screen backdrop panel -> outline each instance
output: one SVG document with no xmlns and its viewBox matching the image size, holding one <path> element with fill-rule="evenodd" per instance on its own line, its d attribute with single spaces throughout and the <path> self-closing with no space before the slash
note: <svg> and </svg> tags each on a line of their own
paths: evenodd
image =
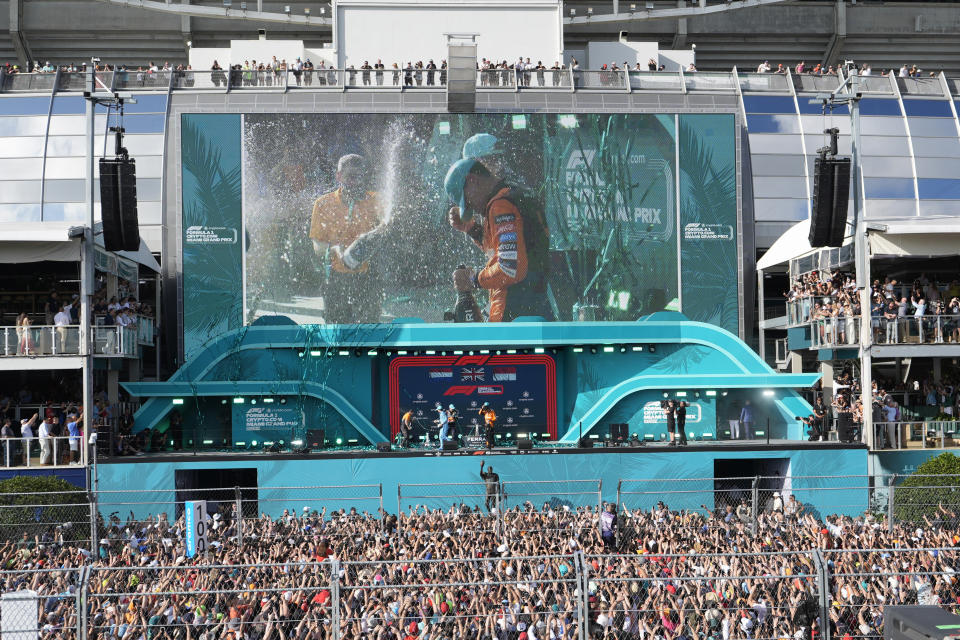
<svg viewBox="0 0 960 640">
<path fill-rule="evenodd" d="M 735 117 L 731 114 L 227 114 L 187 114 L 182 121 L 184 343 L 187 356 L 212 336 L 267 315 L 285 315 L 299 323 L 365 323 L 415 317 L 431 323 L 449 320 L 457 305 L 452 273 L 460 264 L 479 271 L 492 254 L 449 225 L 444 178 L 449 167 L 464 155 L 464 142 L 480 132 L 495 136 L 494 154 L 480 160 L 505 185 L 521 219 L 542 220 L 536 239 L 542 247 L 538 278 L 507 289 L 508 302 L 523 301 L 548 321 L 631 320 L 666 308 L 738 333 L 738 220 Z M 337 205 L 325 210 L 339 249 L 345 249 L 367 226 L 379 230 L 368 244 L 362 279 L 336 273 L 331 246 L 316 246 L 310 235 L 314 206 L 323 197 Z M 364 158 L 361 205 L 339 196 L 338 161 L 351 153 Z M 489 308 L 489 290 L 477 289 L 473 296 L 484 314 Z M 354 216 L 370 217 L 366 225 L 357 223 Z M 507 238 L 504 253 L 515 251 Z"/>
<path fill-rule="evenodd" d="M 399 432 L 400 418 L 408 409 L 414 412 L 414 437 L 428 432 L 433 440 L 437 434 L 435 405 L 438 401 L 445 409 L 452 403 L 461 416 L 457 427 L 462 434 L 472 433 L 479 424 L 481 435 L 483 422 L 477 411 L 488 401 L 497 415 L 496 432 L 500 434 L 532 433 L 538 437 L 549 432 L 551 441 L 557 438 L 556 364 L 552 357 L 545 355 L 515 354 L 511 355 L 413 356 L 402 356 L 391 358 L 389 372 L 389 402 L 391 439 Z"/>
</svg>

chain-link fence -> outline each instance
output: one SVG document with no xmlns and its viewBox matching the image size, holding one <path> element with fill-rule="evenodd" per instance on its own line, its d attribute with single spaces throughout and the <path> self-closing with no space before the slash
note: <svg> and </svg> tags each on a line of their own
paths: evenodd
<svg viewBox="0 0 960 640">
<path fill-rule="evenodd" d="M 703 515 L 710 526 L 722 521 L 727 513 L 732 518 L 745 523 L 752 523 L 756 517 L 754 506 L 760 503 L 758 491 L 762 479 L 757 477 L 710 478 L 701 478 L 620 480 L 617 489 L 617 503 L 620 509 L 628 511 L 648 511 L 668 508 L 673 511 L 691 512 Z M 710 518 L 711 514 L 720 518 Z"/>
<path fill-rule="evenodd" d="M 694 563 L 689 555 L 660 554 L 655 556 L 620 555 L 586 556 L 589 636 L 641 637 L 661 629 L 679 637 L 733 637 L 757 639 L 790 638 L 800 631 L 817 625 L 822 581 L 812 553 L 756 553 L 748 557 L 737 554 L 697 554 Z"/>
<path fill-rule="evenodd" d="M 874 638 L 883 636 L 884 607 L 888 605 L 929 605 L 942 607 L 956 614 L 960 611 L 960 548 L 917 548 L 911 549 L 823 550 L 829 573 L 829 616 L 834 638 Z M 920 529 L 912 533 L 922 545 L 924 530 Z"/>
<path fill-rule="evenodd" d="M 0 637 L 4 640 L 35 640 L 39 638 L 60 638 L 71 640 L 83 637 L 80 598 L 87 568 L 72 569 L 31 569 L 23 571 L 0 571 Z M 25 545 L 19 548 L 32 553 L 32 547 Z"/>
<path fill-rule="evenodd" d="M 55 543 L 89 547 L 92 510 L 90 496 L 85 490 L 73 492 L 43 493 L 10 493 L 0 494 L 0 544 L 7 542 L 34 545 Z"/>
</svg>

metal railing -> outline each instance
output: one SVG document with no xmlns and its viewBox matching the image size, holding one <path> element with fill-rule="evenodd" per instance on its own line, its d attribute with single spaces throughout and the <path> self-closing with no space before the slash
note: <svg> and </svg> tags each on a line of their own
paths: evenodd
<svg viewBox="0 0 960 640">
<path fill-rule="evenodd" d="M 946 448 L 958 446 L 957 440 L 960 427 L 958 421 L 939 421 L 935 420 L 921 421 L 885 421 L 873 423 L 876 431 L 876 449 L 887 449 Z"/>
<path fill-rule="evenodd" d="M 871 319 L 873 343 L 879 345 L 890 344 L 931 344 L 960 343 L 960 317 L 951 315 L 925 315 L 900 317 L 889 319 L 885 317 L 875 317 Z M 845 316 L 810 320 L 812 348 L 827 348 L 841 346 L 857 346 L 860 341 L 860 326 L 861 318 L 857 316 Z"/>
<path fill-rule="evenodd" d="M 82 355 L 80 340 L 79 326 L 73 325 L 62 326 L 44 325 L 32 325 L 28 327 L 4 326 L 0 327 L 0 356 L 8 357 L 13 356 L 51 356 Z"/>
<path fill-rule="evenodd" d="M 35 437 L 13 437 L 0 439 L 0 466 L 7 469 L 12 468 L 32 468 L 49 466 L 64 467 L 72 465 L 84 465 L 86 461 L 86 449 L 83 445 L 83 436 L 61 436 Z"/>
<path fill-rule="evenodd" d="M 347 561 L 335 558 L 285 562 L 215 564 L 166 560 L 139 564 L 0 572 L 0 583 L 8 586 L 3 595 L 3 637 L 60 637 L 77 639 L 123 637 L 141 633 L 146 637 L 190 637 L 192 632 L 209 637 L 315 637 L 336 640 L 376 637 L 467 638 L 499 637 L 514 640 L 527 637 L 567 640 L 610 637 L 643 637 L 665 632 L 681 635 L 702 631 L 704 637 L 768 639 L 812 636 L 863 638 L 883 637 L 883 606 L 910 604 L 936 605 L 956 613 L 960 591 L 955 572 L 959 552 L 954 548 L 937 547 L 912 549 L 814 550 L 748 553 L 592 555 L 578 551 L 560 555 Z"/>
<path fill-rule="evenodd" d="M 52 325 L 32 325 L 28 327 L 0 326 L 0 357 L 24 357 L 86 355 L 81 346 L 79 325 L 56 326 Z M 92 327 L 95 355 L 108 356 L 135 357 L 139 354 L 138 344 L 152 345 L 154 341 L 155 325 L 153 319 L 141 318 L 136 326 L 122 327 L 118 325 L 100 326 Z"/>
<path fill-rule="evenodd" d="M 266 90 L 330 89 L 342 91 L 346 88 L 387 89 L 439 89 L 445 87 L 446 70 L 391 68 L 380 70 L 315 68 L 311 70 L 236 69 L 206 70 L 158 70 L 129 69 L 97 72 L 97 87 L 106 91 L 127 90 L 163 91 L 174 90 L 214 90 L 227 91 L 251 89 Z M 678 92 L 736 92 L 735 82 L 739 79 L 740 91 L 756 93 L 789 93 L 791 82 L 797 92 L 812 93 L 836 89 L 843 80 L 842 76 L 783 73 L 766 73 L 715 71 L 704 72 L 576 69 L 517 70 L 509 69 L 477 70 L 477 87 L 548 90 L 555 88 L 600 89 Z M 23 73 L 7 75 L 0 71 L 0 92 L 48 93 L 52 91 L 77 92 L 84 90 L 85 76 L 83 72 L 58 72 L 48 73 Z M 892 78 L 885 76 L 863 76 L 860 87 L 867 93 L 892 94 L 894 81 L 898 84 L 902 93 L 909 95 L 945 95 L 940 77 Z M 960 79 L 946 78 L 947 87 L 955 91 Z M 435 76 L 432 84 L 429 79 L 431 71 Z"/>
</svg>

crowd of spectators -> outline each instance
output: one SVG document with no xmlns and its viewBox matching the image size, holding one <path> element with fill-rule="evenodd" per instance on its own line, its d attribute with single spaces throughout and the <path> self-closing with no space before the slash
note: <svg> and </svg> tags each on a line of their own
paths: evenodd
<svg viewBox="0 0 960 640">
<path fill-rule="evenodd" d="M 870 311 L 872 338 L 875 343 L 900 343 L 915 337 L 918 342 L 951 343 L 960 342 L 960 281 L 954 279 L 948 284 L 937 283 L 921 273 L 909 286 L 891 277 L 873 280 L 870 293 L 871 306 Z M 859 325 L 857 320 L 861 315 L 860 297 L 852 274 L 839 271 L 812 271 L 797 278 L 789 290 L 784 293 L 788 303 L 788 313 L 792 325 L 813 321 L 821 344 L 856 344 L 859 340 Z"/>
<path fill-rule="evenodd" d="M 802 59 L 792 68 L 792 73 L 799 75 L 838 76 L 838 67 L 818 63 L 810 66 Z M 904 78 L 918 78 L 924 76 L 924 70 L 919 68 L 916 64 L 912 65 L 905 63 L 898 69 L 882 70 L 876 75 L 889 77 L 894 76 Z M 782 63 L 778 63 L 775 69 L 769 60 L 765 60 L 758 65 L 756 73 L 769 73 L 786 74 L 789 68 Z M 857 75 L 867 77 L 875 75 L 871 65 L 866 63 L 861 65 L 852 67 L 851 71 Z M 938 72 L 928 71 L 928 77 L 935 77 Z"/>
<path fill-rule="evenodd" d="M 558 640 L 577 637 L 584 608 L 592 638 L 686 640 L 819 637 L 828 624 L 836 638 L 880 638 L 886 605 L 921 603 L 956 609 L 960 601 L 957 514 L 944 506 L 917 523 L 890 528 L 869 513 L 859 517 L 817 517 L 795 499 L 775 492 L 768 496 L 754 529 L 747 512 L 730 507 L 675 512 L 662 503 L 649 510 L 620 510 L 610 504 L 602 523 L 595 509 L 545 504 L 489 513 L 462 504 L 443 511 L 414 506 L 399 514 L 357 512 L 291 504 L 282 515 L 238 518 L 233 506 L 214 506 L 208 521 L 209 555 L 187 558 L 184 520 L 166 516 L 121 519 L 116 512 L 100 523 L 97 545 L 72 541 L 78 524 L 40 525 L 0 547 L 2 591 L 35 590 L 39 597 L 41 638 L 67 637 L 76 620 L 76 573 L 28 571 L 92 566 L 86 599 L 89 637 L 164 640 L 229 638 L 233 640 L 332 639 L 333 603 L 338 605 L 340 637 L 353 640 L 422 639 Z M 813 548 L 823 551 L 832 574 L 829 619 L 820 618 Z M 330 587 L 337 566 L 338 599 Z"/>
</svg>

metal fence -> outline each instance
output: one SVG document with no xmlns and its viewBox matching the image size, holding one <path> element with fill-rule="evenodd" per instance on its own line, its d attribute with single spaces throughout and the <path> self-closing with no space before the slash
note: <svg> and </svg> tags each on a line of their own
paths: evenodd
<svg viewBox="0 0 960 640">
<path fill-rule="evenodd" d="M 826 638 L 882 638 L 884 605 L 931 604 L 956 612 L 960 595 L 956 568 L 960 553 L 956 548 L 917 549 L 815 550 L 765 553 L 604 555 L 481 556 L 472 558 L 296 561 L 267 564 L 163 564 L 12 571 L 0 571 L 0 630 L 5 639 L 148 637 L 153 638 L 321 638 L 331 640 L 390 637 L 447 638 L 550 638 L 555 640 L 666 635 L 766 639 L 819 636 Z"/>
</svg>

